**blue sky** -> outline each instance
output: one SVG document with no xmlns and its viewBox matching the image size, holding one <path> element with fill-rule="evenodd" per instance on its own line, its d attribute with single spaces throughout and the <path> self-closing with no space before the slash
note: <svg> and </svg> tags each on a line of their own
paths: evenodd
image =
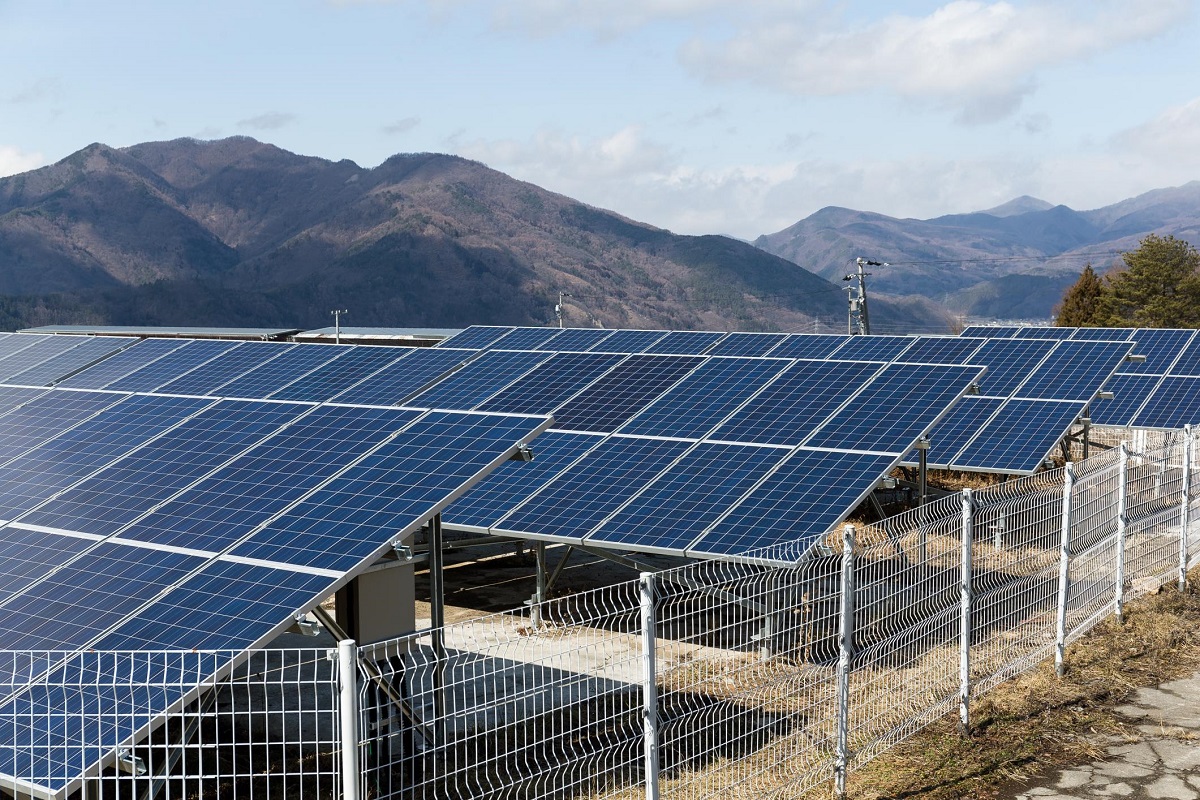
<svg viewBox="0 0 1200 800">
<path fill-rule="evenodd" d="M 748 238 L 775 231 L 829 204 L 916 218 L 983 209 L 1025 193 L 1084 210 L 1200 177 L 1200 26 L 1194 0 L 1119 0 L 825 2 L 821 0 L 296 0 L 290 2 L 0 1 L 0 176 L 52 163 L 95 141 L 117 146 L 188 136 L 204 139 L 245 134 L 303 154 L 373 166 L 396 152 L 454 152 L 558 192 L 680 233 L 725 233 Z"/>
</svg>

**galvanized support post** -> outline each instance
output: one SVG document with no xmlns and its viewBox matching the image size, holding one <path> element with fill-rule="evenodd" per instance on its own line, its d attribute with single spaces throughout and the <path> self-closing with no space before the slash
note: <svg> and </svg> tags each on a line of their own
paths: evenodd
<svg viewBox="0 0 1200 800">
<path fill-rule="evenodd" d="M 360 800 L 361 773 L 359 755 L 358 650 L 354 640 L 346 639 L 338 642 L 337 655 L 339 675 L 339 731 L 341 752 L 342 800 Z"/>
<path fill-rule="evenodd" d="M 1066 617 L 1069 591 L 1070 540 L 1071 528 L 1071 509 L 1073 489 L 1075 479 L 1073 462 L 1067 461 L 1064 467 L 1063 503 L 1062 510 L 1058 598 L 1057 606 L 1055 660 L 1056 674 L 1060 677 L 1065 673 L 1065 660 Z"/>
<path fill-rule="evenodd" d="M 1082 457 L 1085 461 L 1090 456 L 1090 433 L 1091 423 L 1090 410 L 1082 419 Z"/>
<path fill-rule="evenodd" d="M 1125 575 L 1125 565 L 1128 517 L 1128 473 L 1129 451 L 1127 443 L 1122 441 L 1119 446 L 1119 474 L 1116 546 L 1116 566 L 1114 608 L 1116 617 L 1119 623 L 1123 623 Z"/>
<path fill-rule="evenodd" d="M 536 584 L 535 593 L 531 600 L 531 612 L 530 616 L 532 628 L 537 629 L 541 627 L 542 621 L 542 606 L 547 598 L 546 546 L 544 541 L 539 540 L 534 543 L 536 562 Z"/>
<path fill-rule="evenodd" d="M 960 717 L 961 731 L 964 736 L 969 735 L 970 729 L 969 709 L 970 691 L 970 650 L 972 629 L 971 616 L 972 594 L 972 551 L 973 529 L 973 503 L 971 489 L 962 489 L 962 537 L 960 581 Z"/>
<path fill-rule="evenodd" d="M 430 540 L 429 560 L 431 624 L 430 638 L 434 657 L 433 682 L 433 699 L 434 713 L 433 728 L 437 750 L 447 746 L 446 731 L 446 711 L 444 675 L 446 657 L 445 642 L 443 543 L 441 517 L 438 513 L 429 522 Z"/>
<path fill-rule="evenodd" d="M 855 531 L 853 525 L 846 525 L 843 534 L 840 610 L 839 655 L 837 670 L 837 684 L 838 711 L 835 774 L 835 793 L 838 798 L 846 798 L 846 783 L 850 756 L 849 749 L 849 682 L 852 664 L 853 649 L 854 601 L 854 549 Z"/>
<path fill-rule="evenodd" d="M 1178 586 L 1180 591 L 1186 590 L 1187 584 L 1187 570 L 1189 559 L 1190 497 L 1191 485 L 1191 469 L 1193 454 L 1193 441 L 1191 425 L 1184 425 L 1184 437 L 1182 473 L 1182 490 L 1180 519 L 1181 529 L 1180 541 Z"/>
<path fill-rule="evenodd" d="M 777 603 L 776 595 L 777 589 L 776 572 L 772 569 L 764 577 L 764 589 L 762 622 L 759 634 L 759 645 L 760 657 L 762 661 L 769 661 L 774 655 L 776 631 Z"/>
<path fill-rule="evenodd" d="M 921 564 L 925 564 L 927 560 L 927 539 L 926 520 L 924 507 L 926 503 L 927 488 L 927 456 L 930 443 L 928 437 L 921 437 L 916 444 L 919 460 L 918 491 L 917 506 L 923 510 L 920 512 L 919 521 L 918 559 Z"/>
<path fill-rule="evenodd" d="M 643 656 L 643 752 L 647 800 L 659 800 L 659 740 L 657 706 L 657 675 L 655 658 L 657 625 L 656 614 L 656 590 L 654 573 L 643 571 L 640 575 L 640 595 Z"/>
</svg>

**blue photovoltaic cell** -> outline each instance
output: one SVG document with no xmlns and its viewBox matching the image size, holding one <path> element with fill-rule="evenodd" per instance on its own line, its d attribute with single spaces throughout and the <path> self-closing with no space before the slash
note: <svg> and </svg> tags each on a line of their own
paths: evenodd
<svg viewBox="0 0 1200 800">
<path fill-rule="evenodd" d="M 772 357 L 820 359 L 826 358 L 845 343 L 849 336 L 828 334 L 792 334 L 765 355 Z"/>
<path fill-rule="evenodd" d="M 122 377 L 186 345 L 188 340 L 153 338 L 142 341 L 56 384 L 59 388 L 73 388 L 100 389 Z"/>
<path fill-rule="evenodd" d="M 726 334 L 722 332 L 690 331 L 673 331 L 647 348 L 643 348 L 642 353 L 653 354 L 691 355 L 704 353 Z"/>
<path fill-rule="evenodd" d="M 555 422 L 554 427 L 559 429 L 610 432 L 614 430 L 685 376 L 705 359 L 697 356 L 674 356 L 632 355 L 582 391 L 566 404 L 554 411 Z"/>
<path fill-rule="evenodd" d="M 672 466 L 631 502 L 587 537 L 587 543 L 626 544 L 641 549 L 654 548 L 677 552 L 685 548 L 771 469 L 788 455 L 788 449 L 740 445 L 701 443 Z"/>
<path fill-rule="evenodd" d="M 326 405 L 301 418 L 276 435 L 151 512 L 121 533 L 121 538 L 215 552 L 222 551 L 298 499 L 419 415 L 418 411 Z"/>
<path fill-rule="evenodd" d="M 440 342 L 435 346 L 442 347 L 469 349 L 483 349 L 492 345 L 502 337 L 515 329 L 511 327 L 493 326 L 470 326 L 464 330 Z"/>
<path fill-rule="evenodd" d="M 13 387 L 0 385 L 0 416 L 6 413 L 14 408 L 35 398 L 46 394 L 48 390 L 44 388 L 35 388 Z"/>
<path fill-rule="evenodd" d="M 92 363 L 103 359 L 119 350 L 136 342 L 134 339 L 114 337 L 97 337 L 87 339 L 77 346 L 61 354 L 12 376 L 8 382 L 16 384 L 35 386 L 49 386 Z"/>
<path fill-rule="evenodd" d="M 0 464 L 7 461 L 61 433 L 65 430 L 123 399 L 122 395 L 67 391 L 55 391 L 43 395 L 12 411 L 0 418 Z"/>
<path fill-rule="evenodd" d="M 4 338 L 0 339 L 0 360 L 4 359 L 14 354 L 50 337 L 46 335 L 34 334 L 5 334 Z"/>
<path fill-rule="evenodd" d="M 958 468 L 984 468 L 995 471 L 1018 472 L 1033 472 L 1087 405 L 1082 402 L 1047 400 L 1010 400 L 964 449 L 952 459 L 951 466 Z"/>
<path fill-rule="evenodd" d="M 1155 375 L 1130 375 L 1116 374 L 1104 383 L 1104 388 L 1114 394 L 1113 399 L 1097 399 L 1092 401 L 1089 407 L 1089 415 L 1094 425 L 1103 426 L 1118 426 L 1122 427 L 1131 425 L 1138 411 L 1163 378 Z"/>
<path fill-rule="evenodd" d="M 971 364 L 969 356 L 981 347 L 984 340 L 950 336 L 923 336 L 915 339 L 912 345 L 897 357 L 897 361 L 908 363 L 947 364 Z"/>
<path fill-rule="evenodd" d="M 112 466 L 63 493 L 23 518 L 24 523 L 100 535 L 112 534 L 158 504 L 275 431 L 312 407 L 289 404 L 226 400 L 214 405 Z"/>
<path fill-rule="evenodd" d="M 130 451 L 200 410 L 211 401 L 192 398 L 138 395 L 130 397 L 39 446 L 8 462 L 0 472 L 0 518 L 11 519 Z"/>
<path fill-rule="evenodd" d="M 528 350 L 544 344 L 552 340 L 563 331 L 557 328 L 533 327 L 531 328 L 518 328 L 490 345 L 491 349 Z"/>
<path fill-rule="evenodd" d="M 1073 328 L 1066 327 L 1044 326 L 1027 326 L 1019 329 L 1016 335 L 1021 338 L 1042 339 L 1066 339 L 1070 338 L 1073 332 Z"/>
<path fill-rule="evenodd" d="M 1014 395 L 1022 398 L 1072 400 L 1091 400 L 1107 378 L 1120 366 L 1132 346 L 1126 342 L 1062 341 L 1044 362 L 1015 390 Z"/>
<path fill-rule="evenodd" d="M 242 398 L 265 398 L 314 370 L 349 352 L 352 348 L 335 345 L 317 344 L 297 344 L 294 348 L 287 351 L 237 378 L 214 389 L 220 396 Z"/>
<path fill-rule="evenodd" d="M 895 456 L 828 452 L 800 449 L 689 549 L 687 554 L 698 556 L 720 556 L 746 553 L 761 548 L 794 542 L 792 559 L 810 546 L 852 511 L 896 461 Z"/>
<path fill-rule="evenodd" d="M 960 336 L 967 337 L 990 338 L 1010 338 L 1022 328 L 1015 326 L 969 326 L 960 333 Z"/>
<path fill-rule="evenodd" d="M 1135 332 L 1139 329 L 1127 328 L 1074 328 L 1071 340 L 1117 341 L 1136 340 Z"/>
<path fill-rule="evenodd" d="M 301 345 L 263 342 L 244 342 L 238 347 L 160 387 L 157 391 L 165 393 L 196 395 L 214 395 L 218 388 Z"/>
<path fill-rule="evenodd" d="M 502 391 L 480 406 L 478 410 L 492 412 L 548 414 L 628 356 L 616 354 L 594 353 L 561 353 L 555 355 L 523 377 L 521 381 Z"/>
<path fill-rule="evenodd" d="M 470 410 L 501 390 L 550 357 L 550 352 L 490 350 L 424 392 L 410 399 L 405 405 L 416 407 L 461 410 Z"/>
<path fill-rule="evenodd" d="M 403 404 L 407 398 L 431 385 L 435 381 L 453 372 L 458 366 L 471 359 L 479 351 L 436 348 L 428 348 L 413 351 L 410 355 L 391 364 L 333 398 L 334 402 L 370 405 L 393 406 Z"/>
<path fill-rule="evenodd" d="M 530 446 L 534 456 L 532 462 L 513 461 L 504 463 L 443 512 L 442 517 L 445 524 L 457 527 L 467 526 L 480 529 L 486 529 L 543 486 L 550 478 L 559 473 L 602 440 L 602 436 L 552 431 L 540 435 Z"/>
<path fill-rule="evenodd" d="M 154 391 L 164 384 L 179 377 L 188 371 L 240 346 L 241 342 L 210 340 L 191 340 L 183 347 L 109 384 L 105 388 L 109 390 L 136 392 Z"/>
<path fill-rule="evenodd" d="M 565 329 L 557 336 L 545 344 L 538 346 L 532 349 L 545 350 L 579 352 L 585 351 L 600 343 L 615 332 L 607 329 L 584 329 Z"/>
<path fill-rule="evenodd" d="M 690 447 L 691 443 L 668 440 L 615 437 L 605 441 L 565 472 L 548 484 L 546 488 L 493 527 L 496 532 L 510 531 L 577 541 L 643 487 L 652 478 Z"/>
<path fill-rule="evenodd" d="M 57 335 L 47 337 L 37 342 L 32 346 L 19 351 L 0 360 L 0 382 L 9 383 L 14 376 L 76 347 L 88 340 L 85 336 Z"/>
<path fill-rule="evenodd" d="M 644 330 L 624 329 L 614 331 L 610 336 L 588 349 L 592 351 L 598 351 L 629 354 L 642 352 L 667 335 L 667 331 L 659 330 Z"/>
<path fill-rule="evenodd" d="M 735 332 L 729 334 L 705 353 L 709 355 L 734 356 L 762 356 L 787 338 L 787 334 L 777 333 L 753 333 Z"/>
<path fill-rule="evenodd" d="M 797 444 L 808 436 L 871 377 L 881 366 L 875 363 L 799 361 L 742 408 L 734 418 L 717 428 L 708 438 L 733 442 L 767 444 Z"/>
<path fill-rule="evenodd" d="M 890 364 L 872 380 L 865 389 L 841 409 L 806 442 L 806 446 L 889 452 L 903 455 L 922 434 L 960 398 L 967 387 L 980 373 L 979 367 L 969 366 Z"/>
<path fill-rule="evenodd" d="M 1196 336 L 1184 349 L 1171 369 L 1170 375 L 1200 377 L 1200 336 Z M 1140 348 L 1135 346 L 1133 353 L 1140 353 Z M 1127 371 L 1127 367 L 1122 367 L 1122 372 Z"/>
<path fill-rule="evenodd" d="M 417 351 L 410 348 L 390 346 L 356 346 L 343 346 L 348 352 L 270 395 L 268 399 L 310 402 L 324 402 L 386 366 Z"/>
<path fill-rule="evenodd" d="M 332 581 L 329 577 L 234 562 L 218 561 L 207 566 L 143 610 L 131 617 L 96 644 L 97 650 L 194 649 L 239 649 L 251 646 L 303 607 L 324 596 Z"/>
<path fill-rule="evenodd" d="M 905 336 L 846 336 L 843 345 L 827 357 L 839 360 L 860 360 L 891 361 L 913 344 L 913 338 Z"/>
<path fill-rule="evenodd" d="M 232 555 L 342 571 L 349 570 L 437 512 L 514 449 L 517 444 L 533 437 L 546 425 L 545 418 L 444 412 L 429 412 L 396 437 L 234 549 Z"/>
<path fill-rule="evenodd" d="M 980 380 L 980 393 L 985 396 L 1008 397 L 1058 343 L 1052 340 L 1028 339 L 991 339 L 970 357 L 973 364 L 980 364 L 987 367 L 987 371 Z"/>
<path fill-rule="evenodd" d="M 1190 342 L 1196 332 L 1192 330 L 1170 329 L 1139 329 L 1133 337 L 1136 343 L 1132 350 L 1133 354 L 1145 356 L 1145 363 L 1128 363 L 1121 366 L 1120 371 L 1127 374 L 1172 374 L 1171 366 Z"/>
<path fill-rule="evenodd" d="M 1200 423 L 1200 378 L 1167 376 L 1149 398 L 1133 423 L 1138 427 L 1180 429 L 1185 425 Z"/>
<path fill-rule="evenodd" d="M 0 530 L 0 604 L 93 544 L 89 540 L 3 526 Z"/>
<path fill-rule="evenodd" d="M 621 428 L 621 433 L 691 438 L 702 438 L 739 406 L 792 363 L 788 359 L 736 358 L 709 358 L 709 359 Z"/>
<path fill-rule="evenodd" d="M 975 397 L 970 396 L 962 398 L 935 427 L 930 434 L 930 447 L 927 453 L 927 463 L 934 465 L 947 465 L 973 435 L 979 431 L 984 422 L 1006 401 L 1002 398 Z M 917 464 L 920 456 L 914 451 L 907 458 L 908 463 Z"/>
</svg>

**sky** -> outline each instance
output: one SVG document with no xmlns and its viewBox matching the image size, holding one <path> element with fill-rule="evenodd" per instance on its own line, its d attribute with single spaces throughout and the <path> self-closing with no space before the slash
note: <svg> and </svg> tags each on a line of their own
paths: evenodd
<svg viewBox="0 0 1200 800">
<path fill-rule="evenodd" d="M 51 164 L 96 141 L 120 148 L 146 141 L 247 135 L 294 152 L 373 167 L 397 152 L 443 152 L 475 159 L 522 180 L 678 233 L 722 233 L 748 239 L 779 230 L 828 205 L 919 218 L 986 209 L 1024 194 L 1084 210 L 1200 177 L 1200 0 L 982 0 L 873 2 L 806 0 L 211 0 L 201 3 L 153 0 L 0 0 L 0 176 Z"/>
</svg>

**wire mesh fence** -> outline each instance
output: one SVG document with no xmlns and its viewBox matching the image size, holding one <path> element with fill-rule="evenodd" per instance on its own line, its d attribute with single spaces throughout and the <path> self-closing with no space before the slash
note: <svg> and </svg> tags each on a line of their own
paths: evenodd
<svg viewBox="0 0 1200 800">
<path fill-rule="evenodd" d="M 138 708 L 171 708 L 139 740 L 105 755 L 99 768 L 58 796 L 123 797 L 577 798 L 784 798 L 833 783 L 936 720 L 956 712 L 968 724 L 971 700 L 1056 654 L 1131 598 L 1172 582 L 1200 558 L 1195 446 L 1189 433 L 1141 434 L 1111 447 L 1096 445 L 1086 459 L 1025 478 L 942 498 L 891 518 L 830 533 L 825 539 L 720 562 L 698 562 L 612 586 L 350 649 L 266 650 L 231 668 L 235 654 L 87 654 L 91 662 L 66 671 L 58 654 L 5 654 L 0 666 L 0 740 L 9 735 L 14 745 L 0 745 L 0 773 L 14 777 L 0 791 L 20 798 L 52 795 L 20 787 L 22 763 L 59 758 L 65 776 L 83 759 L 46 732 L 63 729 L 63 708 L 121 696 L 106 724 L 115 730 L 138 729 Z M 46 688 L 44 701 L 13 703 L 38 682 Z"/>
</svg>

